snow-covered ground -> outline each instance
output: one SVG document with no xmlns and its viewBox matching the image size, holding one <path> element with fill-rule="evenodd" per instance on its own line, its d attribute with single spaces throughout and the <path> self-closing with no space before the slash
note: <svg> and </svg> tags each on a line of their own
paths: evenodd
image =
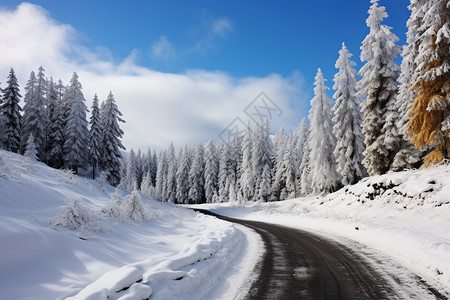
<svg viewBox="0 0 450 300">
<path fill-rule="evenodd" d="M 325 197 L 310 197 L 270 203 L 248 203 L 244 205 L 224 204 L 201 205 L 200 207 L 226 216 L 275 223 L 309 230 L 338 240 L 344 243 L 357 243 L 363 247 L 367 247 L 385 257 L 392 259 L 423 278 L 426 282 L 448 297 L 450 292 L 450 166 L 441 166 L 418 171 L 409 171 L 370 177 L 355 185 L 346 187 Z"/>
<path fill-rule="evenodd" d="M 251 285 L 253 269 L 260 256 L 262 242 L 255 233 L 244 227 L 235 225 L 182 208 L 142 198 L 145 208 L 145 220 L 137 221 L 114 218 L 100 212 L 110 203 L 114 189 L 102 183 L 75 176 L 70 173 L 49 168 L 42 164 L 28 161 L 21 156 L 0 150 L 0 299 L 63 299 L 67 297 L 74 299 L 144 299 L 151 294 L 153 299 L 234 299 L 242 297 Z M 83 219 L 68 220 L 61 217 L 61 212 L 68 208 L 80 209 Z"/>
</svg>

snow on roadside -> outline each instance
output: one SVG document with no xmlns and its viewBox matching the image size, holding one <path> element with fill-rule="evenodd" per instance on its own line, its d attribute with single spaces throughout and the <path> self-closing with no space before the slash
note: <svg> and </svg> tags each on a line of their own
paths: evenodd
<svg viewBox="0 0 450 300">
<path fill-rule="evenodd" d="M 142 299 L 150 297 L 156 299 L 234 299 L 242 298 L 248 290 L 252 280 L 250 275 L 259 258 L 262 242 L 256 234 L 248 229 L 182 208 L 142 198 L 146 211 L 146 219 L 142 221 L 117 220 L 100 213 L 101 209 L 111 204 L 111 195 L 118 196 L 110 186 L 76 176 L 69 172 L 52 169 L 40 163 L 24 163 L 24 157 L 0 150 L 0 298 L 7 299 L 100 299 Z M 78 211 L 82 217 L 75 220 L 62 220 L 67 211 Z"/>
<path fill-rule="evenodd" d="M 337 239 L 345 243 L 348 239 L 358 242 L 390 257 L 423 278 L 427 283 L 450 297 L 450 166 L 440 166 L 418 171 L 408 171 L 370 177 L 355 185 L 346 187 L 325 197 L 309 197 L 270 203 L 250 203 L 240 206 L 225 204 L 202 205 L 201 207 L 226 216 L 269 222 L 305 229 Z"/>
</svg>

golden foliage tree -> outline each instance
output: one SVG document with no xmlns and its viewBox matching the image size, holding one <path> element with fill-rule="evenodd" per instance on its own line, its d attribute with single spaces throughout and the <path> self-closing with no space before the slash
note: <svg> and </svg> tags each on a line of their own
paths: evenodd
<svg viewBox="0 0 450 300">
<path fill-rule="evenodd" d="M 417 95 L 410 112 L 411 120 L 407 123 L 408 135 L 414 143 L 416 148 L 431 147 L 432 151 L 424 159 L 425 166 L 436 164 L 449 158 L 450 152 L 450 2 L 438 0 L 427 0 L 423 5 L 425 13 L 420 28 L 422 33 L 417 37 L 419 45 L 419 54 L 416 58 L 418 77 L 412 88 L 416 91 Z"/>
</svg>

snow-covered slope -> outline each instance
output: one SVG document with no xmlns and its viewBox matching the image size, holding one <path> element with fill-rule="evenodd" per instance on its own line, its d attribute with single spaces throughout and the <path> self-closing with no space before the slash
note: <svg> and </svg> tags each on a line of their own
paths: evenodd
<svg viewBox="0 0 450 300">
<path fill-rule="evenodd" d="M 234 217 L 277 223 L 309 230 L 340 240 L 345 243 L 357 241 L 361 249 L 369 248 L 405 266 L 448 297 L 450 293 L 450 166 L 440 166 L 418 171 L 407 171 L 366 178 L 357 184 L 342 189 L 325 197 L 308 197 L 272 203 L 249 203 L 241 206 L 225 205 L 202 205 L 202 208 L 210 208 L 217 213 Z"/>
<path fill-rule="evenodd" d="M 114 190 L 106 184 L 78 177 L 66 172 L 49 168 L 42 164 L 28 161 L 21 156 L 0 150 L 0 299 L 61 299 L 72 296 L 77 299 L 145 299 L 151 294 L 154 299 L 167 299 L 234 298 L 244 295 L 250 284 L 251 273 L 258 259 L 261 242 L 255 234 L 247 229 L 181 208 L 142 198 L 145 208 L 145 221 L 136 221 L 114 218 L 100 212 L 109 204 Z M 76 201 L 75 207 L 81 209 L 84 219 L 78 218 L 78 222 L 67 223 L 67 218 L 61 218 L 61 212 L 74 205 Z"/>
</svg>

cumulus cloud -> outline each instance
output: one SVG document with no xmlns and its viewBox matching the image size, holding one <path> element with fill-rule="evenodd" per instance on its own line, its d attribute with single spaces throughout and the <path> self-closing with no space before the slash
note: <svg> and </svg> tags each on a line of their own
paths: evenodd
<svg viewBox="0 0 450 300">
<path fill-rule="evenodd" d="M 164 148 L 172 141 L 180 147 L 185 143 L 205 142 L 211 138 L 217 140 L 220 134 L 234 119 L 238 118 L 244 122 L 250 120 L 244 110 L 263 90 L 282 111 L 282 116 L 273 118 L 272 125 L 275 130 L 282 125 L 292 130 L 299 123 L 301 112 L 291 110 L 292 103 L 301 101 L 305 102 L 301 76 L 294 76 L 287 78 L 274 74 L 262 77 L 235 78 L 223 72 L 209 72 L 201 70 L 193 70 L 180 74 L 158 72 L 138 65 L 135 58 L 138 52 L 134 49 L 128 57 L 118 64 L 108 58 L 109 49 L 91 50 L 82 46 L 76 39 L 77 33 L 70 25 L 57 23 L 43 8 L 36 5 L 24 3 L 13 10 L 0 10 L 0 73 L 5 78 L 10 67 L 14 67 L 23 88 L 31 70 L 35 70 L 42 64 L 46 69 L 46 75 L 68 82 L 73 71 L 79 74 L 88 107 L 95 93 L 103 100 L 112 91 L 127 123 L 122 125 L 125 132 L 123 143 L 128 148 Z M 162 55 L 171 49 L 169 41 L 162 38 L 158 50 L 155 44 L 155 54 Z M 225 33 L 230 25 L 225 21 L 221 21 L 211 28 L 217 35 Z"/>
<path fill-rule="evenodd" d="M 173 58 L 176 54 L 175 48 L 166 36 L 161 36 L 156 42 L 152 44 L 151 49 L 151 56 L 155 58 L 162 59 L 164 59 Z"/>
</svg>

